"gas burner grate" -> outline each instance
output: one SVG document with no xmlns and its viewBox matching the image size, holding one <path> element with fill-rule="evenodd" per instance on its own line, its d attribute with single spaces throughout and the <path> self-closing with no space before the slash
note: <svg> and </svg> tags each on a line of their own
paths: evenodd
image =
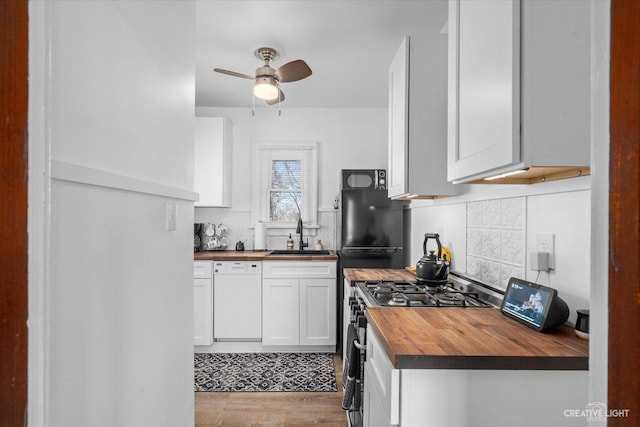
<svg viewBox="0 0 640 427">
<path fill-rule="evenodd" d="M 453 283 L 444 283 L 435 285 L 422 282 L 378 280 L 380 281 L 367 281 L 359 282 L 359 286 L 369 295 L 373 305 L 399 307 L 491 307 L 491 305 L 481 300 L 476 292 L 469 292 L 465 290 L 456 288 Z"/>
</svg>

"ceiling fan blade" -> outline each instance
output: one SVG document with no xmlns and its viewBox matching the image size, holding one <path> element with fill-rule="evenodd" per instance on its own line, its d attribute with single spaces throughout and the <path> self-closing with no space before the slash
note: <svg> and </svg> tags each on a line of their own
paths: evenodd
<svg viewBox="0 0 640 427">
<path fill-rule="evenodd" d="M 254 77 L 244 74 L 236 72 L 223 69 L 215 68 L 214 67 L 214 71 L 220 73 L 236 77 L 244 78 L 252 80 L 255 80 L 255 77 Z"/>
<path fill-rule="evenodd" d="M 275 99 L 271 100 L 265 100 L 265 101 L 268 105 L 272 105 L 276 104 L 285 100 L 285 97 L 283 92 L 281 91 L 283 90 L 278 89 L 279 91 L 279 97 Z"/>
<path fill-rule="evenodd" d="M 291 82 L 303 79 L 311 75 L 312 71 L 305 61 L 301 60 L 296 60 L 286 64 L 282 66 L 275 72 L 275 76 L 280 83 Z"/>
</svg>

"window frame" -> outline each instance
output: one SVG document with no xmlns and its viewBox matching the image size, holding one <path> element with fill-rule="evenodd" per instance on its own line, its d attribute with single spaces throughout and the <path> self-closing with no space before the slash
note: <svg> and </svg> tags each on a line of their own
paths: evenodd
<svg viewBox="0 0 640 427">
<path fill-rule="evenodd" d="M 318 143 L 314 141 L 306 142 L 255 142 L 253 149 L 252 185 L 253 189 L 252 206 L 252 228 L 259 220 L 263 221 L 269 235 L 286 235 L 296 228 L 298 222 L 279 222 L 269 221 L 269 208 L 271 185 L 272 160 L 301 160 L 301 166 L 303 178 L 302 189 L 303 206 L 302 211 L 303 226 L 305 230 L 311 230 L 314 235 L 313 229 L 320 228 L 317 221 L 318 215 Z"/>
</svg>

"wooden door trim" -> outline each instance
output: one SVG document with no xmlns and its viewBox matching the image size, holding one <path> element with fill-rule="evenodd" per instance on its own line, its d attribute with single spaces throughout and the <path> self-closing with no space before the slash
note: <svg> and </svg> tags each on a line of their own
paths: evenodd
<svg viewBox="0 0 640 427">
<path fill-rule="evenodd" d="M 640 270 L 638 265 L 640 250 L 639 232 L 640 200 L 640 55 L 640 0 L 612 0 L 611 28 L 610 145 L 609 255 L 608 405 L 609 409 L 629 409 L 626 417 L 610 417 L 607 425 L 640 425 L 640 375 L 640 287 Z"/>
<path fill-rule="evenodd" d="M 0 107 L 2 119 L 0 153 L 2 164 L 0 171 L 0 187 L 2 191 L 0 202 L 0 268 L 2 272 L 0 282 L 0 368 L 0 426 L 26 426 L 27 390 L 27 367 L 28 333 L 27 329 L 28 307 L 28 255 L 27 240 L 28 172 L 27 151 L 28 84 L 28 2 L 24 0 L 0 1 L 0 89 L 2 100 Z"/>
</svg>

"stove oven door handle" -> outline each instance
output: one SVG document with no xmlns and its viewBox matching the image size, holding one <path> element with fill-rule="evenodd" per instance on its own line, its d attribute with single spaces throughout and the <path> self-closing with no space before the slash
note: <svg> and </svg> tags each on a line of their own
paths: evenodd
<svg viewBox="0 0 640 427">
<path fill-rule="evenodd" d="M 365 351 L 366 349 L 366 345 L 364 345 L 360 344 L 360 343 L 357 339 L 353 341 L 353 343 L 357 349 L 362 350 L 360 351 Z"/>
</svg>

